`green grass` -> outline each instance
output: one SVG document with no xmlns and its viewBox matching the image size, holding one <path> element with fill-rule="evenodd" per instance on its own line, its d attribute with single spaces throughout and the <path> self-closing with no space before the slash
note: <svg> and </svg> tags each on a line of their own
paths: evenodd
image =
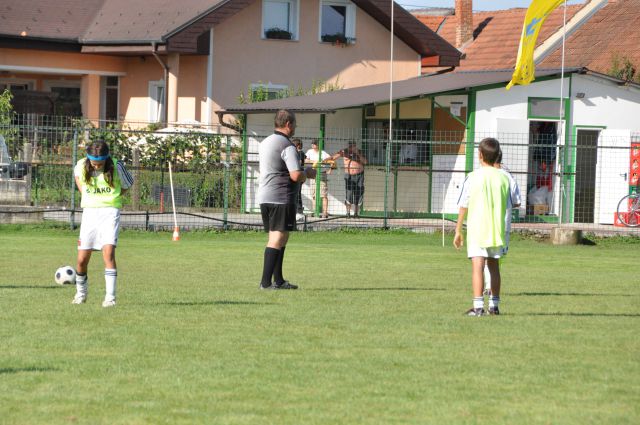
<svg viewBox="0 0 640 425">
<path fill-rule="evenodd" d="M 636 424 L 640 422 L 640 292 L 638 273 L 639 241 L 632 239 L 595 240 L 594 246 L 559 247 L 514 236 L 509 256 L 503 263 L 502 317 L 469 318 L 461 315 L 471 304 L 470 265 L 464 253 L 442 244 L 440 236 L 405 233 L 357 232 L 293 233 L 285 260 L 285 276 L 302 287 L 297 291 L 267 292 L 258 290 L 265 236 L 261 233 L 183 233 L 180 243 L 171 242 L 171 235 L 123 231 L 118 250 L 118 305 L 111 310 L 99 307 L 104 293 L 101 256 L 94 254 L 91 264 L 88 304 L 71 306 L 74 287 L 53 285 L 53 273 L 59 265 L 74 264 L 77 232 L 43 227 L 0 226 L 0 424 L 553 424 Z"/>
</svg>

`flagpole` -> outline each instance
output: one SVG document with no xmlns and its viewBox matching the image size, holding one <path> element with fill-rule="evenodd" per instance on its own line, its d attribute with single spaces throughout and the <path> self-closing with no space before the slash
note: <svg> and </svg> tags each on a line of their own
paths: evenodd
<svg viewBox="0 0 640 425">
<path fill-rule="evenodd" d="M 388 206 L 388 180 L 391 164 L 391 155 L 393 131 L 393 75 L 394 39 L 394 0 L 390 0 L 391 9 L 390 36 L 390 72 L 389 95 L 389 119 L 388 142 L 385 158 L 386 165 L 385 169 L 384 214 L 383 227 L 387 228 Z"/>
<path fill-rule="evenodd" d="M 561 53 L 561 66 L 559 106 L 559 125 L 557 138 L 560 139 L 563 133 L 563 128 L 565 119 L 564 96 L 563 94 L 564 90 L 564 79 L 565 57 L 566 22 L 567 10 L 567 3 L 566 0 L 564 1 L 563 20 L 562 42 Z M 563 207 L 564 203 L 563 196 L 563 179 L 561 174 L 560 176 L 560 183 L 559 185 L 561 189 L 559 193 L 559 215 L 558 226 L 561 226 L 563 221 Z M 568 148 L 564 146 L 565 150 Z"/>
</svg>

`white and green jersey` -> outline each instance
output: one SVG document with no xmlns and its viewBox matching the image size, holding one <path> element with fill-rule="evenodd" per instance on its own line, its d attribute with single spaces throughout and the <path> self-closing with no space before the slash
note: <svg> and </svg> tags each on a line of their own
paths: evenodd
<svg viewBox="0 0 640 425">
<path fill-rule="evenodd" d="M 485 166 L 470 173 L 464 183 L 460 198 L 458 202 L 458 207 L 467 208 L 467 246 L 472 247 L 486 248 L 493 247 L 504 247 L 507 243 L 505 218 L 507 211 L 511 207 L 510 184 L 509 179 L 503 172 L 493 167 Z"/>
<path fill-rule="evenodd" d="M 110 187 L 105 179 L 103 171 L 93 172 L 91 179 L 91 183 L 87 184 L 84 177 L 86 157 L 78 161 L 74 169 L 74 176 L 78 178 L 81 186 L 82 197 L 81 204 L 81 208 L 92 208 L 109 207 L 122 208 L 122 199 L 121 194 L 122 190 L 130 188 L 133 183 L 133 179 L 130 173 L 126 169 L 123 164 L 112 158 L 116 172 L 114 173 L 113 180 L 114 187 Z"/>
</svg>

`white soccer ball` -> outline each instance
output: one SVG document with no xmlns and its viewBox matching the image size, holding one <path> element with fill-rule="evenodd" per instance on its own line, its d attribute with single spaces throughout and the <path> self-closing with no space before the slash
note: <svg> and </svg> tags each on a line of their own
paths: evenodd
<svg viewBox="0 0 640 425">
<path fill-rule="evenodd" d="M 76 272 L 72 267 L 68 266 L 62 266 L 56 270 L 54 278 L 56 283 L 61 285 L 70 284 L 75 284 Z"/>
</svg>

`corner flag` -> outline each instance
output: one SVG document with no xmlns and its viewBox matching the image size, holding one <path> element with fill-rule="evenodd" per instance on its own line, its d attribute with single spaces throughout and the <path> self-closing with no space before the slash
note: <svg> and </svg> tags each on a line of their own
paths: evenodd
<svg viewBox="0 0 640 425">
<path fill-rule="evenodd" d="M 515 69 L 511 80 L 506 87 L 508 91 L 513 85 L 518 84 L 525 85 L 534 80 L 535 65 L 533 59 L 533 55 L 535 48 L 537 38 L 542 25 L 550 13 L 566 0 L 532 0 L 525 16 Z"/>
</svg>

